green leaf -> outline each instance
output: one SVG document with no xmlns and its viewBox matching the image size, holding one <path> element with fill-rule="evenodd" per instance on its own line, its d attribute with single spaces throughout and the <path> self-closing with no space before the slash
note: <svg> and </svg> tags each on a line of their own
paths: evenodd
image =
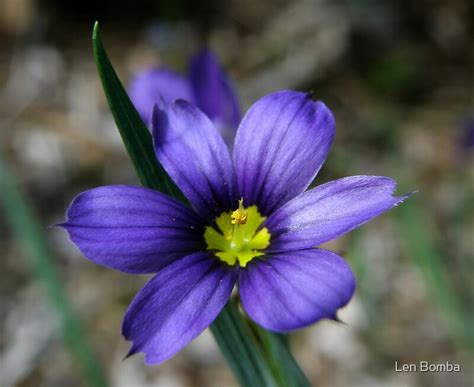
<svg viewBox="0 0 474 387">
<path fill-rule="evenodd" d="M 144 124 L 130 100 L 111 64 L 100 38 L 98 25 L 96 22 L 93 32 L 93 49 L 98 70 L 109 105 L 127 150 L 136 169 L 141 182 L 144 186 L 158 190 L 179 199 L 185 202 L 185 198 L 160 165 L 156 159 L 150 133 Z M 267 362 L 251 330 L 235 302 L 230 301 L 212 325 L 211 330 L 223 354 L 238 380 L 242 386 L 286 386 L 286 384 L 278 384 L 272 374 L 272 368 L 279 368 L 279 372 L 294 372 L 284 376 L 284 380 L 300 380 L 302 372 L 294 361 L 290 367 L 285 364 L 279 366 L 275 363 L 281 359 L 293 359 L 290 352 L 283 355 L 283 348 L 277 343 L 273 343 L 273 348 L 280 348 L 280 356 L 272 359 L 272 367 Z"/>
<path fill-rule="evenodd" d="M 251 324 L 257 336 L 262 342 L 262 347 L 264 348 L 265 356 L 271 368 L 273 374 L 279 386 L 290 387 L 308 387 L 311 385 L 295 359 L 291 353 L 288 346 L 288 337 L 265 330 L 256 324 Z"/>
<path fill-rule="evenodd" d="M 186 199 L 158 162 L 154 152 L 152 137 L 150 132 L 142 120 L 128 96 L 111 63 L 103 46 L 100 36 L 98 23 L 96 21 L 93 31 L 93 49 L 98 71 L 108 103 L 113 115 L 125 146 L 136 170 L 141 183 L 145 186 L 149 188 L 155 189 L 186 202 Z"/>
<path fill-rule="evenodd" d="M 59 318 L 63 339 L 67 344 L 74 358 L 74 363 L 77 364 L 83 376 L 85 384 L 92 387 L 101 387 L 107 385 L 106 378 L 102 370 L 99 359 L 95 355 L 88 343 L 82 329 L 81 324 L 70 304 L 66 291 L 62 285 L 46 240 L 43 231 L 35 215 L 29 207 L 20 190 L 17 186 L 5 162 L 0 155 L 0 203 L 3 207 L 7 223 L 24 251 L 28 266 L 32 274 L 42 287 L 53 311 Z"/>
<path fill-rule="evenodd" d="M 243 386 L 276 386 L 278 385 L 274 380 L 270 369 L 261 354 L 254 339 L 251 331 L 239 312 L 237 303 L 231 299 L 210 328 L 224 356 L 239 382 Z"/>
</svg>

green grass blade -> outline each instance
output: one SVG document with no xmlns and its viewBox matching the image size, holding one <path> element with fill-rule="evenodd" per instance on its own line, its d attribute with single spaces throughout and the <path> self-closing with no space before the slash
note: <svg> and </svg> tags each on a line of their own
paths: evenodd
<svg viewBox="0 0 474 387">
<path fill-rule="evenodd" d="M 96 23 L 93 32 L 93 49 L 98 70 L 107 99 L 127 150 L 136 169 L 141 182 L 144 186 L 158 190 L 185 201 L 184 197 L 157 161 L 153 148 L 151 135 L 136 111 L 112 66 L 100 38 L 98 23 Z M 245 320 L 239 311 L 235 303 L 229 302 L 220 315 L 211 326 L 211 330 L 224 356 L 239 382 L 242 386 L 273 386 L 277 385 L 272 374 L 271 367 L 267 364 L 260 348 Z M 288 375 L 289 380 L 294 376 Z"/>
<path fill-rule="evenodd" d="M 274 333 L 266 330 L 255 324 L 252 324 L 253 328 L 256 333 L 258 339 L 262 341 L 262 346 L 265 352 L 265 356 L 272 370 L 272 372 L 279 386 L 284 387 L 310 387 L 311 385 L 292 354 L 289 348 L 286 336 Z"/>
<path fill-rule="evenodd" d="M 82 373 L 85 384 L 94 387 L 101 387 L 107 385 L 105 376 L 101 368 L 99 360 L 89 346 L 79 321 L 71 307 L 65 290 L 62 285 L 41 227 L 27 204 L 9 172 L 5 162 L 0 155 L 0 203 L 3 207 L 7 222 L 15 237 L 24 250 L 30 270 L 36 279 L 44 289 L 51 307 L 58 316 L 60 321 L 63 338 L 69 347 L 76 363 Z"/>
<path fill-rule="evenodd" d="M 184 202 L 186 201 L 184 197 L 180 191 L 169 177 L 157 160 L 154 151 L 151 133 L 142 120 L 128 96 L 112 65 L 104 48 L 100 36 L 98 23 L 95 23 L 93 31 L 93 49 L 98 71 L 108 103 L 113 115 L 125 146 L 136 170 L 141 183 L 146 187 L 158 190 L 179 199 Z"/>
<path fill-rule="evenodd" d="M 466 347 L 472 351 L 474 350 L 474 340 L 472 311 L 462 305 L 447 274 L 450 270 L 446 266 L 436 247 L 434 231 L 429 228 L 430 223 L 422 210 L 423 206 L 421 202 L 415 198 L 412 198 L 397 209 L 399 227 L 407 243 L 407 253 L 420 270 L 429 291 L 432 297 L 444 313 L 444 317 L 451 335 L 460 347 Z"/>
<path fill-rule="evenodd" d="M 239 382 L 243 386 L 277 386 L 270 369 L 266 363 L 252 336 L 252 332 L 240 314 L 236 301 L 230 301 L 223 310 L 210 328 L 224 356 Z"/>
</svg>

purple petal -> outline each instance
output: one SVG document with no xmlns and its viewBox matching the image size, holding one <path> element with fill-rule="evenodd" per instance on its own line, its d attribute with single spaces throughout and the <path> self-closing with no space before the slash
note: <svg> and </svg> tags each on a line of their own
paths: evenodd
<svg viewBox="0 0 474 387">
<path fill-rule="evenodd" d="M 272 238 L 268 251 L 275 252 L 304 249 L 313 247 L 340 236 L 365 223 L 402 202 L 407 196 L 393 196 L 396 186 L 396 182 L 390 178 L 375 176 L 353 176 L 340 179 L 324 184 L 306 192 L 286 204 L 270 216 L 265 225 L 270 231 Z"/>
<path fill-rule="evenodd" d="M 191 202 L 199 214 L 209 221 L 213 221 L 223 211 L 227 211 L 237 206 L 237 200 L 235 192 L 235 177 L 231 160 L 226 146 L 221 136 L 208 117 L 197 108 L 186 101 L 178 100 L 172 105 L 164 104 L 162 109 L 155 107 L 153 119 L 153 130 L 155 150 L 158 158 L 164 168 L 177 185 Z"/>
<path fill-rule="evenodd" d="M 138 352 L 145 352 L 145 360 L 147 364 L 155 364 L 163 362 L 174 355 L 201 333 L 204 329 L 210 325 L 220 312 L 229 298 L 236 279 L 235 271 L 212 256 L 205 253 L 196 253 L 180 260 L 160 271 L 139 293 L 129 307 L 124 319 L 122 331 L 126 339 L 134 342 L 128 355 Z"/>
<path fill-rule="evenodd" d="M 60 225 L 66 229 L 71 239 L 86 257 L 98 264 L 129 273 L 155 273 L 173 261 L 205 248 L 203 236 L 204 229 L 202 221 L 193 211 L 185 207 L 179 202 L 153 190 L 129 186 L 106 186 L 83 192 L 74 199 L 67 212 L 67 221 Z"/>
<path fill-rule="evenodd" d="M 217 58 L 212 51 L 205 49 L 196 54 L 192 59 L 190 65 L 190 79 L 197 106 L 211 119 L 225 127 L 233 127 L 234 132 L 240 121 L 240 110 L 238 100 L 235 92 L 220 65 Z"/>
<path fill-rule="evenodd" d="M 238 130 L 234 147 L 234 161 L 239 189 L 246 205 L 256 204 L 264 215 L 268 215 L 275 209 L 304 191 L 313 180 L 326 158 L 335 133 L 334 119 L 332 114 L 322 102 L 314 102 L 309 94 L 290 91 L 281 91 L 269 95 L 257 101 L 246 114 Z"/>
<path fill-rule="evenodd" d="M 190 83 L 182 76 L 166 68 L 154 68 L 142 71 L 136 74 L 132 79 L 129 85 L 128 90 L 129 96 L 143 120 L 147 125 L 151 123 L 152 114 L 154 105 L 163 99 L 169 103 L 173 102 L 177 99 L 184 99 L 192 102 L 194 101 Z"/>
<path fill-rule="evenodd" d="M 352 271 L 342 258 L 331 252 L 319 249 L 304 250 L 265 256 L 264 259 L 255 259 L 248 265 L 246 270 L 239 271 L 239 289 L 241 300 L 246 311 L 253 320 L 265 328 L 277 332 L 285 332 L 304 327 L 323 318 L 335 319 L 337 310 L 347 304 L 353 295 L 355 288 L 355 281 Z"/>
</svg>

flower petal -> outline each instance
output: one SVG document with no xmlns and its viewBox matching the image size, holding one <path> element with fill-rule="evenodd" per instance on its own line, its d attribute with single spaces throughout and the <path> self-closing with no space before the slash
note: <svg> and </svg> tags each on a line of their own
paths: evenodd
<svg viewBox="0 0 474 387">
<path fill-rule="evenodd" d="M 221 125 L 234 128 L 234 133 L 240 121 L 240 110 L 237 96 L 219 63 L 217 58 L 212 51 L 205 49 L 193 56 L 190 65 L 190 80 L 194 93 L 196 104 L 211 120 L 217 122 Z"/>
<path fill-rule="evenodd" d="M 190 201 L 200 215 L 211 222 L 223 211 L 227 211 L 237 206 L 237 200 L 235 192 L 235 176 L 228 150 L 221 136 L 208 117 L 197 108 L 186 101 L 178 100 L 173 105 L 163 104 L 162 108 L 155 107 L 153 119 L 153 131 L 155 150 L 158 158 L 166 171 Z"/>
<path fill-rule="evenodd" d="M 304 191 L 313 180 L 326 158 L 335 133 L 334 116 L 322 102 L 314 102 L 309 94 L 290 91 L 281 91 L 263 97 L 252 106 L 243 119 L 236 136 L 233 156 L 239 190 L 246 206 L 256 204 L 263 215 L 268 215 L 275 209 Z"/>
<path fill-rule="evenodd" d="M 158 273 L 137 295 L 128 309 L 123 322 L 122 332 L 126 339 L 134 342 L 128 355 L 138 352 L 145 352 L 145 360 L 147 364 L 157 364 L 166 360 L 174 355 L 196 337 L 213 322 L 224 306 L 229 298 L 235 283 L 236 277 L 234 269 L 224 264 L 214 257 L 206 253 L 196 253 L 180 260 L 170 265 Z"/>
<path fill-rule="evenodd" d="M 173 102 L 177 99 L 183 99 L 194 102 L 191 86 L 188 80 L 171 70 L 164 68 L 152 68 L 137 73 L 132 79 L 128 87 L 129 96 L 143 120 L 147 125 L 151 123 L 152 114 L 154 105 L 163 99 L 169 103 Z"/>
<path fill-rule="evenodd" d="M 345 261 L 337 255 L 329 251 L 318 249 L 309 249 L 285 253 L 268 255 L 261 259 L 256 259 L 249 263 L 246 270 L 239 271 L 239 292 L 245 310 L 253 320 L 265 328 L 277 332 L 285 332 L 304 327 L 323 318 L 335 319 L 337 310 L 347 304 L 353 295 L 355 288 L 355 280 L 351 270 Z"/>
<path fill-rule="evenodd" d="M 205 248 L 203 236 L 204 228 L 202 220 L 191 210 L 185 207 L 179 202 L 153 190 L 129 186 L 106 186 L 83 192 L 74 199 L 67 212 L 67 221 L 59 226 L 66 229 L 71 239 L 86 257 L 98 264 L 129 273 L 154 273 L 177 259 Z"/>
<path fill-rule="evenodd" d="M 340 236 L 365 223 L 402 202 L 409 195 L 401 196 L 393 196 L 396 186 L 396 182 L 388 177 L 372 176 L 352 176 L 329 182 L 306 192 L 286 204 L 270 216 L 265 225 L 269 230 L 272 237 L 271 244 L 268 251 L 277 252 L 304 249 L 313 247 Z"/>
</svg>

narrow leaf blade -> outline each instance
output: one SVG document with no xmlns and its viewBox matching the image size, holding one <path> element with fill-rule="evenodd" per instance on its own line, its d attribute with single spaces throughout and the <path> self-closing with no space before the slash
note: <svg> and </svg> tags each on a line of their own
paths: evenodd
<svg viewBox="0 0 474 387">
<path fill-rule="evenodd" d="M 257 337 L 261 340 L 265 356 L 272 370 L 272 372 L 277 381 L 279 386 L 290 387 L 310 387 L 311 385 L 292 354 L 290 350 L 285 336 L 268 331 L 253 323 L 252 327 L 256 333 Z"/>
<path fill-rule="evenodd" d="M 128 96 L 111 63 L 101 41 L 98 23 L 95 23 L 93 31 L 93 49 L 98 71 L 108 103 L 113 115 L 125 146 L 136 170 L 140 180 L 143 185 L 149 188 L 155 189 L 179 199 L 184 202 L 186 201 L 183 195 L 170 178 L 158 162 L 154 153 L 152 137 L 148 129 L 142 120 Z"/>
<path fill-rule="evenodd" d="M 0 197 L 0 208 L 3 208 L 7 224 L 23 250 L 27 263 L 32 275 L 44 290 L 44 295 L 53 311 L 59 318 L 62 336 L 70 351 L 82 375 L 84 384 L 91 387 L 103 387 L 107 385 L 107 380 L 99 360 L 89 344 L 81 323 L 72 307 L 66 291 L 61 283 L 60 277 L 57 271 L 56 265 L 45 236 L 36 216 L 30 208 L 7 165 L 0 153 L 0 189 L 2 193 Z"/>
<path fill-rule="evenodd" d="M 211 326 L 211 330 L 224 356 L 239 382 L 243 386 L 261 386 L 274 387 L 278 386 L 274 379 L 270 369 L 266 363 L 254 339 L 251 331 L 240 314 L 237 303 L 231 299 L 215 321 Z"/>
</svg>

